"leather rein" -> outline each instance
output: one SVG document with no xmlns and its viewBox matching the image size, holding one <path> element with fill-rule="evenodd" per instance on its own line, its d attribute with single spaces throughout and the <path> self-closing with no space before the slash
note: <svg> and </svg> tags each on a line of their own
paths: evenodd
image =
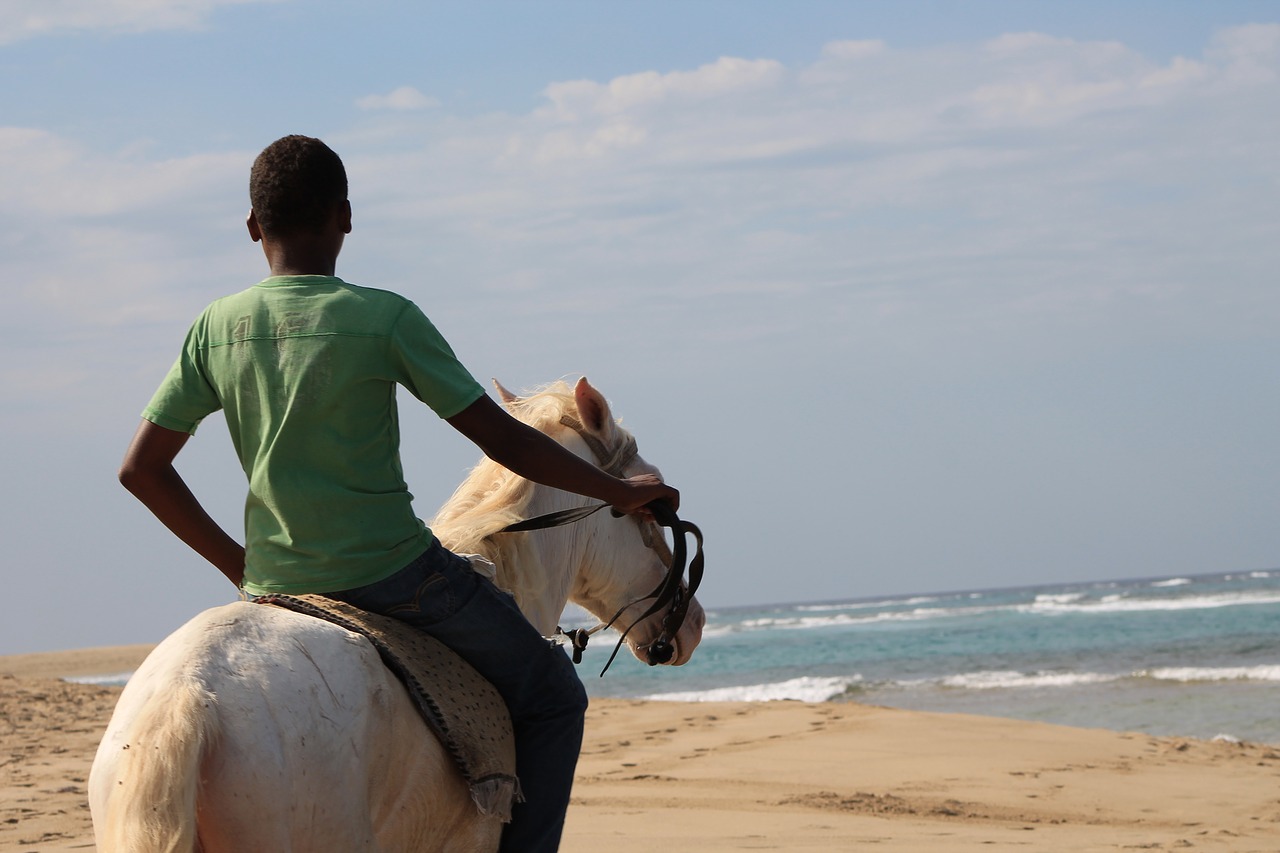
<svg viewBox="0 0 1280 853">
<path fill-rule="evenodd" d="M 624 629 L 599 677 L 604 675 L 613 662 L 631 630 L 638 624 L 665 609 L 660 636 L 646 648 L 646 657 L 650 666 L 668 663 L 675 654 L 674 638 L 682 626 L 690 603 L 702 579 L 704 564 L 702 533 L 696 525 L 678 518 L 674 509 L 665 501 L 654 501 L 646 506 L 653 517 L 653 522 L 633 516 L 640 529 L 644 543 L 669 567 L 663 581 L 648 595 L 623 607 L 607 622 L 602 622 L 589 629 L 576 629 L 566 632 L 559 628 L 551 641 L 572 646 L 574 663 L 580 663 L 590 635 L 613 626 L 626 610 L 643 602 L 652 602 L 644 613 Z M 564 415 L 559 423 L 574 430 L 590 448 L 602 470 L 619 478 L 638 453 L 634 438 L 629 435 L 619 446 L 611 451 L 595 436 L 587 432 L 581 423 L 570 415 Z M 610 505 L 601 503 L 549 513 L 513 523 L 501 529 L 498 533 L 523 532 L 566 525 L 582 520 Z M 693 534 L 697 545 L 693 560 L 688 563 L 689 575 L 687 582 L 684 577 L 688 552 L 686 538 Z M 672 528 L 674 548 L 669 549 L 659 526 Z"/>
</svg>

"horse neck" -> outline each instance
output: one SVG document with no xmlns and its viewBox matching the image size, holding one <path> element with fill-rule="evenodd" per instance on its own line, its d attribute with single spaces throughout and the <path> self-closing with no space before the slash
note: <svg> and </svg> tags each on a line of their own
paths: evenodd
<svg viewBox="0 0 1280 853">
<path fill-rule="evenodd" d="M 643 598 L 662 580 L 662 565 L 655 553 L 644 541 L 638 527 L 631 519 L 614 519 L 608 511 L 601 511 L 567 526 L 531 532 L 522 551 L 523 562 L 513 561 L 505 567 L 508 574 L 514 569 L 542 579 L 542 587 L 526 595 L 520 606 L 528 619 L 545 634 L 555 630 L 560 616 L 569 600 L 582 607 L 599 619 L 608 620 L 624 606 Z M 589 504 L 591 500 L 541 487 L 530 506 L 530 517 Z"/>
<path fill-rule="evenodd" d="M 654 559 L 634 524 L 613 518 L 608 511 L 600 511 L 571 524 L 512 536 L 496 558 L 499 585 L 513 592 L 524 615 L 543 634 L 553 633 L 567 603 L 572 600 L 599 618 L 608 618 L 622 605 L 646 594 L 661 578 L 660 573 L 643 574 Z M 524 516 L 528 518 L 595 503 L 592 499 L 535 484 Z M 588 459 L 590 451 L 573 438 L 561 438 L 569 449 Z M 638 591 L 630 587 L 636 584 L 647 587 Z"/>
<path fill-rule="evenodd" d="M 588 552 L 596 525 L 596 516 L 568 525 L 511 536 L 514 541 L 502 551 L 498 564 L 498 584 L 513 592 L 523 613 L 540 632 L 547 634 L 554 632 Z M 526 511 L 527 517 L 534 517 L 556 511 L 586 505 L 589 499 L 537 485 Z"/>
<path fill-rule="evenodd" d="M 493 466 L 482 463 L 441 511 L 433 525 L 445 546 L 457 551 L 477 551 L 496 565 L 496 585 L 513 594 L 523 614 L 544 635 L 553 632 L 571 594 L 598 616 L 600 607 L 587 606 L 619 596 L 610 578 L 617 573 L 621 547 L 617 540 L 617 522 L 602 512 L 571 525 L 519 534 L 483 533 L 485 529 L 493 531 L 519 517 L 530 518 L 559 510 L 588 505 L 591 499 L 530 483 L 526 501 L 522 499 L 518 517 L 489 509 L 477 510 L 473 502 L 478 494 L 498 489 Z M 592 460 L 591 451 L 577 434 L 565 429 L 551 436 L 582 458 Z"/>
</svg>

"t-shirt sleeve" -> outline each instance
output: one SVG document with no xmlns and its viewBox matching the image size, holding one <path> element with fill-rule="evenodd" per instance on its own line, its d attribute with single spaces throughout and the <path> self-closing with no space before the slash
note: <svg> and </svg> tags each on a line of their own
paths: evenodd
<svg viewBox="0 0 1280 853">
<path fill-rule="evenodd" d="M 484 395 L 484 389 L 458 360 L 450 346 L 430 321 L 415 304 L 409 303 L 396 322 L 390 340 L 392 361 L 399 373 L 395 379 L 443 419 L 456 415 Z"/>
<path fill-rule="evenodd" d="M 197 320 L 188 333 L 182 351 L 143 412 L 142 417 L 161 427 L 181 432 L 194 433 L 200 422 L 208 415 L 222 408 L 221 403 L 204 370 L 204 353 L 200 341 L 201 320 Z"/>
</svg>

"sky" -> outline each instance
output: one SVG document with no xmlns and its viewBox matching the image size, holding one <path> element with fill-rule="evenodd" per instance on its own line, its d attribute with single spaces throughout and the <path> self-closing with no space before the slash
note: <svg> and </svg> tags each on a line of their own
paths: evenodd
<svg viewBox="0 0 1280 853">
<path fill-rule="evenodd" d="M 1280 567 L 1280 145 L 1280 1 L 762 2 L 440 2 L 308 0 L 7 0 L 0 10 L 0 261 L 6 289 L 0 370 L 5 602 L 0 611 L 0 654 L 157 641 L 199 611 L 235 597 L 223 577 L 170 536 L 116 481 L 115 473 L 142 410 L 202 307 L 267 275 L 264 260 L 245 232 L 248 169 L 260 148 L 288 132 L 322 137 L 346 160 L 355 220 L 337 271 L 349 281 L 399 291 L 420 304 L 477 377 L 520 389 L 586 374 L 682 496 L 682 514 L 705 531 L 708 563 L 701 601 L 714 608 Z M 478 451 L 405 394 L 403 458 L 420 515 L 430 517 L 478 458 Z M 177 466 L 212 514 L 237 536 L 242 531 L 243 475 L 216 415 L 181 453 Z"/>
</svg>

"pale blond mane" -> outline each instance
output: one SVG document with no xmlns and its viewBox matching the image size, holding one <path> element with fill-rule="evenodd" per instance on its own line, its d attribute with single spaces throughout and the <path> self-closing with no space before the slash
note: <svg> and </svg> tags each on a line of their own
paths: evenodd
<svg viewBox="0 0 1280 853">
<path fill-rule="evenodd" d="M 511 591 L 523 605 L 527 596 L 537 591 L 529 587 L 533 579 L 528 572 L 515 573 L 510 568 L 524 563 L 523 545 L 528 537 L 517 536 L 497 537 L 491 536 L 509 524 L 524 518 L 534 492 L 535 485 L 485 457 L 472 470 L 468 476 L 441 508 L 429 526 L 444 546 L 456 553 L 480 554 L 498 567 L 498 585 Z M 514 417 L 542 432 L 553 435 L 561 429 L 560 420 L 566 414 L 578 416 L 573 389 L 564 381 L 556 381 L 506 405 Z"/>
</svg>

